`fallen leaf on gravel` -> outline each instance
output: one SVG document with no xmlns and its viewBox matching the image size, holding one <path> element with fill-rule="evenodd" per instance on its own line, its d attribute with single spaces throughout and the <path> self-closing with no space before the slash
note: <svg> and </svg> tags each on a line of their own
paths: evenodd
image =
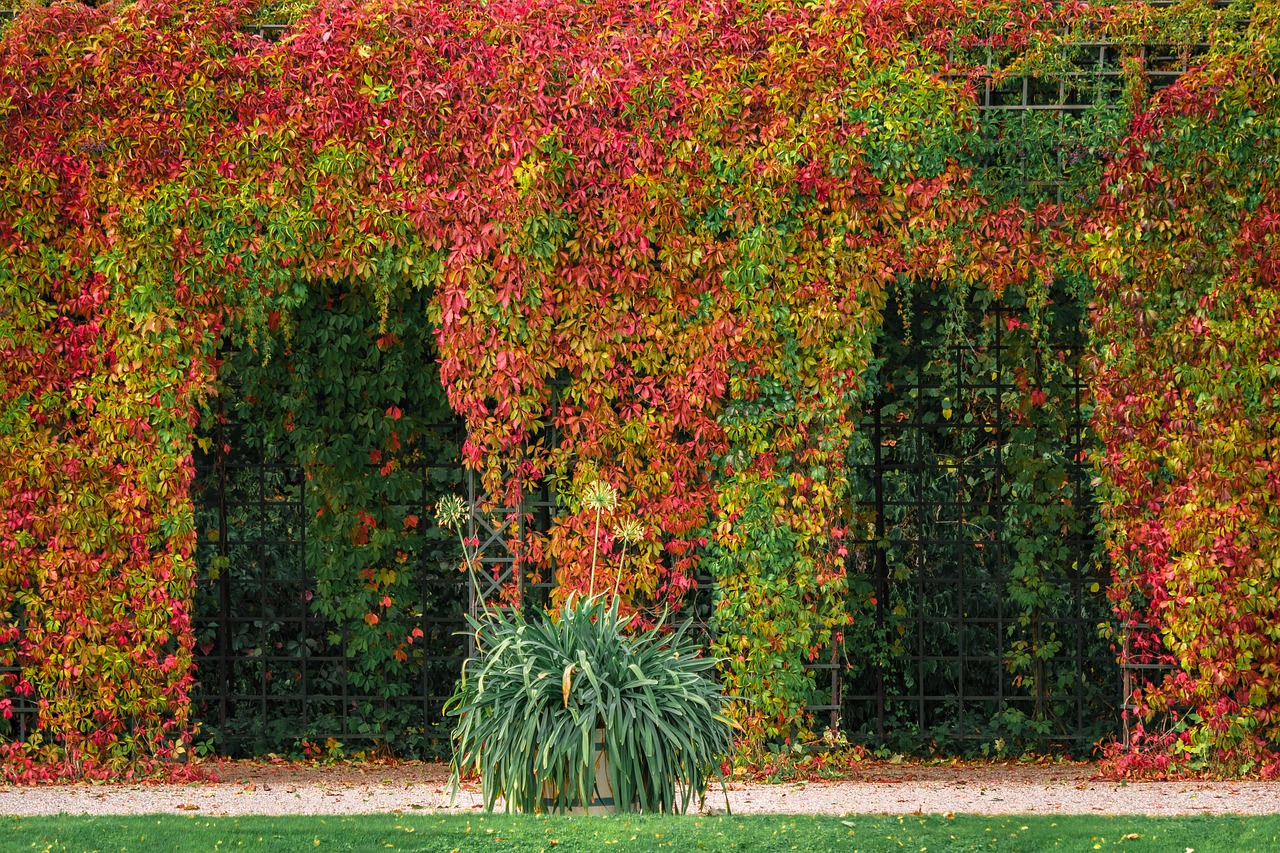
<svg viewBox="0 0 1280 853">
<path fill-rule="evenodd" d="M 190 811 L 191 810 L 199 810 L 200 806 L 194 803 L 185 802 L 177 805 L 177 809 Z"/>
</svg>

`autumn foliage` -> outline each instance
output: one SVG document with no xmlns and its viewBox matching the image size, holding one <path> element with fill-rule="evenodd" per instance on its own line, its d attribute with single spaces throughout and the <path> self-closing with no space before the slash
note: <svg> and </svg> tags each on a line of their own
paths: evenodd
<svg viewBox="0 0 1280 853">
<path fill-rule="evenodd" d="M 1136 770 L 1210 766 L 1226 759 L 1275 775 L 1280 737 L 1280 352 L 1280 184 L 1280 95 L 1276 75 L 1280 49 L 1273 11 L 1259 11 L 1257 37 L 1206 66 L 1136 120 L 1108 170 L 1101 197 L 1084 234 L 1098 285 L 1095 338 L 1098 463 L 1104 482 L 1104 515 L 1117 582 L 1111 592 L 1122 625 L 1136 624 L 1136 652 L 1147 662 L 1172 664 L 1171 675 L 1136 696 L 1138 724 L 1133 754 L 1121 757 L 1117 766 Z M 1157 713 L 1174 725 L 1143 727 Z"/>
<path fill-rule="evenodd" d="M 256 343 L 263 363 L 314 293 L 338 281 L 384 314 L 423 292 L 448 402 L 469 428 L 464 456 L 500 505 L 550 481 L 566 503 L 550 532 L 523 545 L 531 572 L 555 567 L 562 592 L 586 586 L 593 516 L 577 503 L 586 483 L 606 479 L 647 534 L 628 554 L 620 584 L 639 619 L 686 595 L 699 562 L 716 578 L 716 654 L 748 739 L 781 738 L 801 728 L 813 678 L 802 669 L 851 620 L 843 539 L 849 520 L 845 457 L 890 282 L 922 287 L 1006 286 L 1048 281 L 1067 263 L 1096 277 L 1099 458 L 1122 617 L 1154 622 L 1181 671 L 1144 703 L 1199 709 L 1192 740 L 1229 757 L 1267 758 L 1275 748 L 1276 660 L 1276 409 L 1277 49 L 1269 3 L 1242 25 L 1205 8 L 1165 17 L 1144 7 L 953 0 L 826 3 L 436 2 L 323 3 L 300 11 L 288 37 L 273 45 L 249 33 L 254 3 L 141 1 L 90 9 L 66 3 L 26 11 L 0 35 L 0 660 L 0 695 L 39 701 L 39 736 L 4 748 L 11 776 L 147 773 L 182 757 L 190 742 L 193 427 L 212 388 L 224 329 Z M 1176 88 L 1148 102 L 1136 87 L 1127 137 L 1102 154 L 1106 179 L 1097 198 L 1034 207 L 988 192 L 968 158 L 980 121 L 973 95 L 986 61 L 1050 67 L 1065 35 L 1079 30 L 1134 41 L 1210 33 L 1224 45 Z M 416 525 L 334 498 L 335 536 L 370 538 Z M 363 453 L 387 451 L 406 437 L 390 404 Z"/>
</svg>

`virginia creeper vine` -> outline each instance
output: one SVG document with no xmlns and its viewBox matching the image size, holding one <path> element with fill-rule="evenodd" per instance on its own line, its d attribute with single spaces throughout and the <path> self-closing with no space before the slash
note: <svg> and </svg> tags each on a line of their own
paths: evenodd
<svg viewBox="0 0 1280 853">
<path fill-rule="evenodd" d="M 825 4 L 748 2 L 328 2 L 288 9 L 291 31 L 275 45 L 245 31 L 264 11 L 253 3 L 143 0 L 91 9 L 69 4 L 27 8 L 0 36 L 0 662 L 0 712 L 16 699 L 39 703 L 38 734 L 3 748 L 10 776 L 146 773 L 182 757 L 190 738 L 193 427 L 211 393 L 224 330 L 279 359 L 319 293 L 346 287 L 405 339 L 431 333 L 448 402 L 469 429 L 463 456 L 499 505 L 549 483 L 564 500 L 549 534 L 522 544 L 529 570 L 554 570 L 563 595 L 592 583 L 593 511 L 575 496 L 600 479 L 644 535 L 628 543 L 624 597 L 639 617 L 684 597 L 700 559 L 716 578 L 716 654 L 749 740 L 802 731 L 813 678 L 802 670 L 852 619 L 842 535 L 849 521 L 846 456 L 889 286 L 1036 290 L 1066 256 L 1083 257 L 1097 282 L 1097 422 L 1119 611 L 1154 619 L 1180 671 L 1144 705 L 1197 709 L 1184 749 L 1266 760 L 1275 748 L 1275 446 L 1276 14 L 1272 0 L 1252 4 L 1247 26 L 1234 10 L 983 0 L 842 0 Z M 980 141 L 974 93 L 986 65 L 1059 73 L 1071 38 L 1210 45 L 1204 67 L 1152 100 L 1130 62 L 1131 122 L 1100 143 L 1106 182 L 1094 198 L 1040 201 L 994 192 L 969 154 Z M 341 496 L 349 470 L 324 462 L 318 440 L 309 444 L 332 538 L 356 546 L 339 586 L 372 571 L 375 585 L 331 592 L 381 621 L 397 608 L 396 537 L 416 535 L 385 490 Z M 394 387 L 360 451 L 388 453 L 403 439 Z M 394 660 L 403 638 L 374 630 L 365 638 L 375 659 Z M 620 561 L 621 538 L 603 533 L 600 561 Z M 393 315 L 426 294 L 425 316 Z"/>
</svg>

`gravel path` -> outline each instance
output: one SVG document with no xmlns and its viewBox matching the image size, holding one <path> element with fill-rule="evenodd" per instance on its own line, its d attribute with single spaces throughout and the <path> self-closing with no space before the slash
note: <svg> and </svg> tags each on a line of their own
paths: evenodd
<svg viewBox="0 0 1280 853">
<path fill-rule="evenodd" d="M 728 797 L 735 814 L 781 813 L 846 815 L 851 813 L 1110 814 L 1184 815 L 1236 813 L 1247 814 L 1280 813 L 1280 783 L 1248 782 L 1196 782 L 1124 783 L 1091 781 L 1092 769 L 1086 765 L 925 767 L 906 765 L 870 765 L 858 778 L 845 781 L 784 784 L 734 783 Z M 230 764 L 219 771 L 219 782 L 176 785 L 77 785 L 0 788 L 0 815 L 180 813 L 209 815 L 286 814 L 421 813 L 480 809 L 476 786 L 465 786 L 451 808 L 445 767 L 431 764 L 406 764 L 327 768 Z M 704 811 L 724 808 L 724 795 L 717 789 L 709 795 Z"/>
</svg>

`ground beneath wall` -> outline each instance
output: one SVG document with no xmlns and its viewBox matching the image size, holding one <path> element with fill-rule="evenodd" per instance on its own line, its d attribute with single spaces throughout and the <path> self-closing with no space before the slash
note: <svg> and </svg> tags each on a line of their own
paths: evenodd
<svg viewBox="0 0 1280 853">
<path fill-rule="evenodd" d="M 728 800 L 734 814 L 878 814 L 961 813 L 984 814 L 1141 814 L 1150 815 L 1280 814 L 1280 782 L 1121 782 L 1093 780 L 1094 768 L 1084 764 L 1029 766 L 989 764 L 946 767 L 869 763 L 863 772 L 844 780 L 770 784 L 734 782 L 729 785 Z M 86 784 L 33 787 L 0 786 L 0 815 L 188 813 L 211 815 L 250 815 L 464 812 L 481 809 L 478 785 L 464 785 L 451 805 L 445 765 L 408 763 L 314 767 L 289 764 L 271 765 L 232 762 L 222 765 L 216 782 L 152 785 Z M 715 787 L 701 810 L 721 814 L 725 808 L 725 794 Z"/>
</svg>

